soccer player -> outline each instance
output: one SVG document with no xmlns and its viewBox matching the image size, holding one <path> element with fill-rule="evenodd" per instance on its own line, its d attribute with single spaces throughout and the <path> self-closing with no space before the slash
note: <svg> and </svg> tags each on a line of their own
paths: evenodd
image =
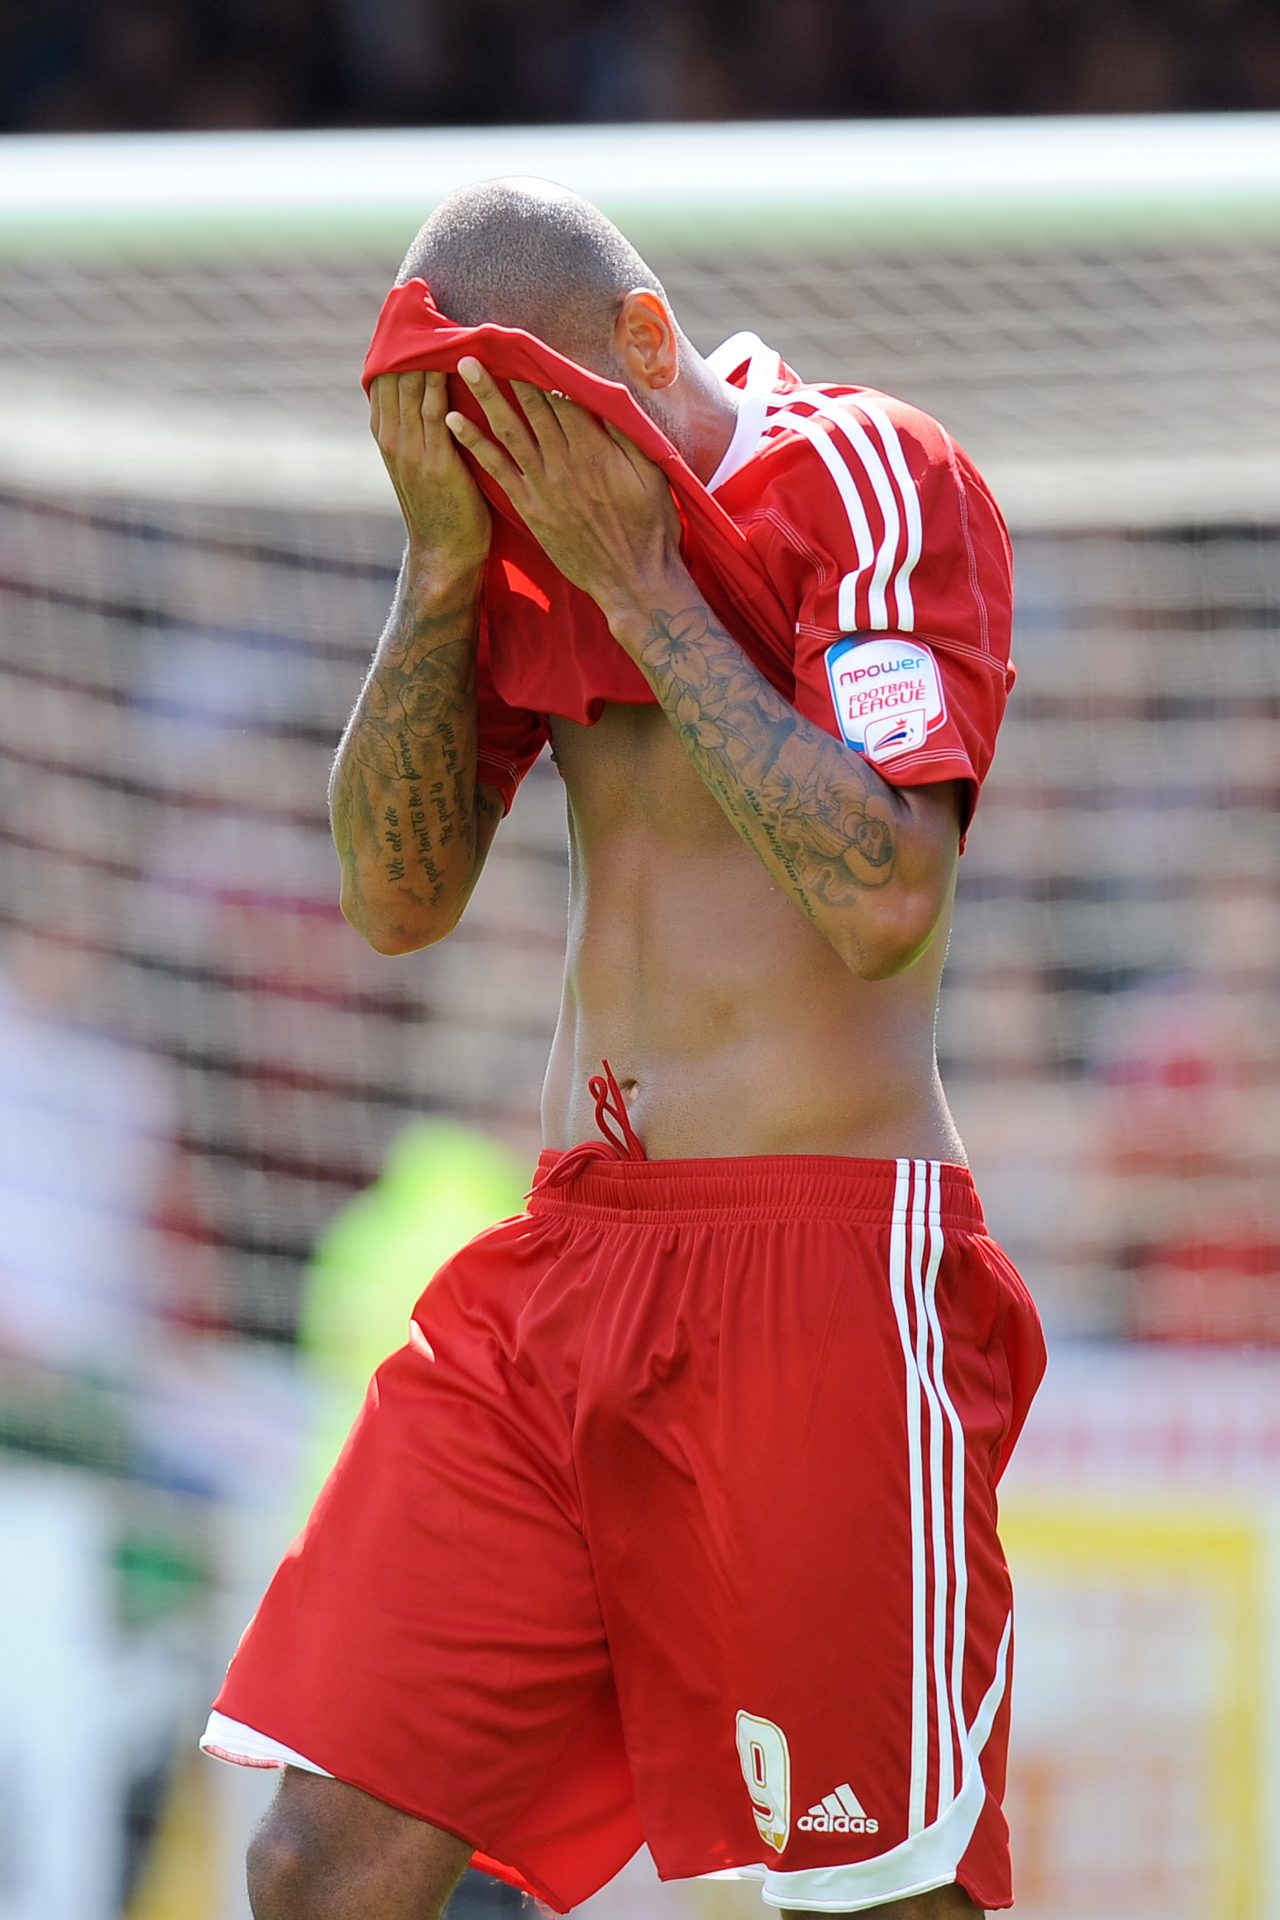
<svg viewBox="0 0 1280 1920">
<path fill-rule="evenodd" d="M 664 1877 L 755 1870 L 774 1907 L 943 1920 L 1012 1901 L 1003 1791 L 1010 1696 L 1012 1598 L 996 1530 L 995 1488 L 1044 1365 L 1039 1323 L 1022 1282 L 987 1234 L 935 1064 L 935 1015 L 958 858 L 1005 701 L 1010 603 L 1008 538 L 983 481 L 936 421 L 882 393 L 802 383 L 753 335 L 700 358 L 651 270 L 595 207 L 540 183 L 506 180 L 465 189 L 444 203 L 415 240 L 387 310 L 443 329 L 445 372 L 371 366 L 372 424 L 409 532 L 395 604 L 333 769 L 331 802 L 346 916 L 379 951 L 404 954 L 449 935 L 522 776 L 549 736 L 566 789 L 571 861 L 568 968 L 543 1099 L 544 1151 L 526 1211 L 484 1233 L 426 1285 L 405 1346 L 381 1367 L 340 1461 L 238 1649 L 203 1742 L 220 1757 L 286 1770 L 248 1861 L 256 1920 L 420 1920 L 437 1912 L 472 1854 L 564 1911 L 605 1883 L 646 1840 Z M 617 403 L 622 386 L 666 466 L 597 416 Z M 727 626 L 694 574 L 741 609 Z M 504 381 L 552 348 L 545 377 Z M 731 562 L 710 564 L 719 525 Z"/>
</svg>

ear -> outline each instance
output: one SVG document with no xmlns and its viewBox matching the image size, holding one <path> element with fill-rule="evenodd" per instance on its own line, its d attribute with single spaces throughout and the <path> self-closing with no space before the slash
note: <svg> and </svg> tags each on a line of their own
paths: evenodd
<svg viewBox="0 0 1280 1920">
<path fill-rule="evenodd" d="M 673 318 L 660 296 L 648 288 L 638 288 L 625 295 L 614 327 L 614 346 L 619 357 L 636 385 L 654 390 L 670 387 L 677 379 L 679 368 L 678 336 Z"/>
</svg>

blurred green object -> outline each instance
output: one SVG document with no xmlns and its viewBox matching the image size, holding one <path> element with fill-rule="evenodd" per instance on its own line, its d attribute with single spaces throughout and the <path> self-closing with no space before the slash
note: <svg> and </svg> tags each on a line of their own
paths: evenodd
<svg viewBox="0 0 1280 1920">
<path fill-rule="evenodd" d="M 127 1516 L 113 1547 L 112 1564 L 116 1580 L 117 1622 L 124 1630 L 137 1631 L 186 1612 L 208 1592 L 213 1582 L 208 1543 L 200 1532 L 198 1511 L 184 1517 L 179 1508 L 165 1511 L 164 1516 L 137 1514 Z"/>
<path fill-rule="evenodd" d="M 337 1215 L 317 1245 L 304 1287 L 298 1339 L 318 1392 L 317 1415 L 304 1458 L 304 1492 L 308 1508 L 328 1472 L 361 1405 L 371 1373 L 386 1355 L 405 1343 L 412 1307 L 435 1271 L 477 1233 L 521 1209 L 528 1176 L 526 1165 L 500 1141 L 455 1123 L 434 1119 L 412 1124 L 395 1139 L 379 1179 Z"/>
</svg>

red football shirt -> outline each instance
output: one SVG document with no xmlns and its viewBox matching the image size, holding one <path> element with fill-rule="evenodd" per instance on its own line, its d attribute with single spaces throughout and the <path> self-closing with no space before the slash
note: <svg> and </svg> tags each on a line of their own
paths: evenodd
<svg viewBox="0 0 1280 1920">
<path fill-rule="evenodd" d="M 682 555 L 708 604 L 774 686 L 803 714 L 866 758 L 888 782 L 902 787 L 958 778 L 967 787 L 966 825 L 988 770 L 1013 674 L 1010 658 L 1012 564 L 1007 532 L 990 492 L 969 459 L 932 417 L 893 397 L 855 386 L 804 383 L 753 334 L 736 334 L 708 358 L 712 369 L 742 393 L 734 436 L 716 473 L 704 487 L 624 388 L 585 372 L 528 335 L 511 329 L 457 327 L 438 313 L 423 282 L 413 281 L 391 291 L 372 341 L 363 377 L 415 367 L 454 368 L 463 353 L 473 353 L 497 376 L 558 388 L 627 432 L 666 472 L 682 516 Z M 479 773 L 510 800 L 547 738 L 551 715 L 593 722 L 607 702 L 652 703 L 652 692 L 589 598 L 562 580 L 488 476 L 479 476 L 497 512 L 481 622 Z M 459 381 L 451 398 L 476 419 L 477 405 Z"/>
</svg>

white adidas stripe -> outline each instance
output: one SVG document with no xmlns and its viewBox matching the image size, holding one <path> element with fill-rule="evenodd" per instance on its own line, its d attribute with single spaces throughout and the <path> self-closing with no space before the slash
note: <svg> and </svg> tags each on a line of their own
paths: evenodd
<svg viewBox="0 0 1280 1920">
<path fill-rule="evenodd" d="M 916 1162 L 913 1200 L 910 1273 L 916 1320 L 915 1356 L 928 1409 L 930 1518 L 933 1576 L 932 1662 L 938 1756 L 938 1809 L 940 1813 L 954 1796 L 954 1765 L 949 1692 L 946 1665 L 947 1608 L 949 1595 L 949 1571 L 946 1536 L 947 1502 L 944 1489 L 945 1464 L 942 1414 L 932 1369 L 937 1355 L 931 1351 L 931 1329 L 925 1302 L 925 1277 L 922 1271 L 926 1245 L 926 1211 L 930 1182 L 929 1163 Z"/>
<path fill-rule="evenodd" d="M 788 408 L 770 414 L 770 426 L 783 423 L 794 428 L 818 448 L 840 491 L 853 533 L 859 566 L 841 579 L 838 621 L 844 631 L 857 631 L 856 595 L 866 569 L 874 563 L 868 590 L 868 613 L 871 630 L 914 631 L 914 604 L 910 582 L 923 549 L 923 527 L 918 491 L 908 468 L 899 433 L 886 411 L 863 396 L 836 401 L 807 392 L 799 397 L 815 411 L 805 416 Z M 829 421 L 854 454 L 867 477 L 881 511 L 884 527 L 879 546 L 875 545 L 866 513 L 849 465 L 831 446 L 831 436 L 813 427 L 814 416 Z M 858 417 L 859 412 L 875 426 L 884 445 L 881 449 Z M 904 520 L 906 529 L 905 551 L 895 571 L 894 564 Z M 887 599 L 891 591 L 895 607 L 891 616 Z"/>
<path fill-rule="evenodd" d="M 955 1588 L 950 1686 L 953 1723 L 963 1739 L 965 1724 L 962 1692 L 967 1612 L 967 1558 L 965 1534 L 965 1440 L 962 1424 L 946 1385 L 942 1334 L 936 1299 L 936 1283 L 943 1245 L 940 1196 L 941 1178 L 939 1163 L 930 1162 L 931 1188 L 929 1215 L 931 1249 L 926 1290 L 926 1305 L 934 1342 L 936 1386 L 946 1414 L 952 1441 L 951 1517 Z"/>
<path fill-rule="evenodd" d="M 875 545 L 863 503 L 848 464 L 832 445 L 832 436 L 811 417 L 785 409 L 771 416 L 770 425 L 785 424 L 799 433 L 815 447 L 836 484 L 849 521 L 859 566 L 843 575 L 839 589 L 838 622 L 844 631 L 856 631 L 859 625 L 856 615 L 856 594 L 860 580 L 875 558 Z"/>
<path fill-rule="evenodd" d="M 919 1377 L 914 1364 L 906 1298 L 907 1234 L 907 1209 L 910 1192 L 911 1162 L 902 1158 L 897 1161 L 890 1243 L 889 1278 L 891 1297 L 904 1357 L 912 1585 L 911 1741 L 908 1810 L 908 1838 L 923 1829 L 928 1751 L 928 1714 L 925 1648 L 925 1567 L 923 1493 L 921 1457 L 921 1401 Z"/>
<path fill-rule="evenodd" d="M 902 1900 L 904 1887 L 931 1889 L 952 1883 L 977 1826 L 987 1797 L 980 1761 L 1008 1687 L 1012 1617 L 1007 1617 L 995 1658 L 994 1673 L 965 1737 L 965 1757 L 961 1786 L 951 1804 L 928 1828 L 861 1862 L 787 1872 L 765 1868 L 763 1893 L 766 1903 L 776 1909 L 834 1913 L 863 1912 Z"/>
<path fill-rule="evenodd" d="M 838 406 L 828 400 L 806 395 L 818 415 L 829 421 L 857 458 L 866 474 L 881 511 L 883 530 L 868 591 L 868 610 L 872 629 L 888 629 L 890 622 L 887 600 L 887 589 L 897 551 L 902 522 L 897 497 L 885 458 L 849 406 Z"/>
<path fill-rule="evenodd" d="M 843 401 L 839 407 L 828 401 L 820 403 L 822 411 L 840 420 L 848 407 L 855 407 L 871 420 L 878 429 L 904 510 L 907 533 L 907 547 L 893 581 L 897 626 L 903 632 L 914 631 L 914 606 L 910 585 L 911 578 L 923 550 L 923 528 L 918 490 L 911 476 L 897 429 L 884 409 L 863 394 Z"/>
<path fill-rule="evenodd" d="M 912 1557 L 912 1689 L 908 1837 L 924 1828 L 930 1777 L 931 1717 L 936 1728 L 937 1820 L 957 1796 L 956 1744 L 967 1747 L 962 1701 L 967 1570 L 964 1542 L 964 1434 L 946 1385 L 943 1336 L 936 1298 L 937 1277 L 944 1248 L 940 1200 L 941 1172 L 938 1162 L 898 1161 L 890 1249 L 890 1290 L 903 1351 Z M 924 1501 L 926 1424 L 930 1519 L 926 1540 Z M 943 1413 L 952 1441 L 949 1485 Z M 949 1548 L 945 1526 L 950 1512 L 954 1538 Z M 948 1627 L 953 1641 L 949 1672 L 946 1658 Z M 928 1593 L 928 1567 L 933 1573 L 932 1605 Z"/>
</svg>

